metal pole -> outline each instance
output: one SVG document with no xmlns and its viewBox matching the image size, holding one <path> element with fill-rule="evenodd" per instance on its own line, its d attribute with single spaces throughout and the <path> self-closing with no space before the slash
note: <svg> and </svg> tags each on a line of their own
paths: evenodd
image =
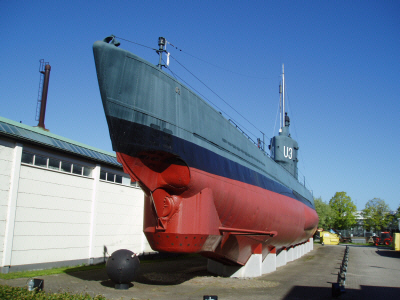
<svg viewBox="0 0 400 300">
<path fill-rule="evenodd" d="M 42 94 L 41 106 L 39 122 L 38 127 L 45 129 L 45 123 L 44 125 L 45 120 L 45 116 L 47 99 L 48 89 L 49 83 L 49 79 L 51 67 L 50 65 L 46 65 L 45 68 L 45 72 L 42 71 L 40 72 L 44 74 L 44 82 Z"/>
<path fill-rule="evenodd" d="M 158 46 L 159 44 L 159 50 L 157 50 L 157 52 L 159 55 L 159 62 L 158 66 L 161 70 L 162 68 L 162 53 L 165 52 L 164 47 L 166 45 L 166 41 L 164 37 L 159 37 Z"/>
<path fill-rule="evenodd" d="M 263 135 L 263 152 L 265 152 L 265 137 L 264 133 L 262 133 Z"/>
</svg>

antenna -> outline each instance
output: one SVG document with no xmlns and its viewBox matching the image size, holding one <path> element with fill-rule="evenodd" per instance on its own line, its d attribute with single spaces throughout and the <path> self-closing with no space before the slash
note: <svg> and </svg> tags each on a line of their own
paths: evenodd
<svg viewBox="0 0 400 300">
<path fill-rule="evenodd" d="M 282 64 L 282 86 L 280 83 L 279 87 L 280 101 L 279 100 L 280 108 L 280 127 L 279 132 L 281 132 L 283 127 L 285 127 L 285 89 L 284 70 L 284 64 Z"/>
<path fill-rule="evenodd" d="M 280 122 L 279 127 L 280 125 L 279 131 L 281 130 L 282 124 L 282 86 L 280 82 L 279 87 L 279 108 Z"/>
<path fill-rule="evenodd" d="M 281 126 L 282 128 L 285 127 L 285 87 L 284 70 L 284 64 L 282 64 L 282 126 Z"/>
</svg>

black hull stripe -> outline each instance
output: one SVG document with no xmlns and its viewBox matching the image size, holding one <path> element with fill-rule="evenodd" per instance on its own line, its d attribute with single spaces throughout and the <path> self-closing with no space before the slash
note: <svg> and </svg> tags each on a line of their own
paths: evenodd
<svg viewBox="0 0 400 300">
<path fill-rule="evenodd" d="M 109 125 L 110 133 L 114 151 L 120 152 L 135 157 L 140 153 L 146 151 L 164 151 L 180 157 L 191 167 L 213 174 L 259 187 L 297 200 L 314 209 L 313 204 L 308 200 L 296 192 L 273 180 L 263 175 L 220 155 L 193 143 L 177 137 L 169 133 L 140 124 L 113 117 L 107 116 L 107 120 Z"/>
</svg>

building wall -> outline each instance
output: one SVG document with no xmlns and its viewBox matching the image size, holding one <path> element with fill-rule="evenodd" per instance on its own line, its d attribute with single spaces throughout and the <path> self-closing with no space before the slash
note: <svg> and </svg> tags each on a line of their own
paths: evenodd
<svg viewBox="0 0 400 300">
<path fill-rule="evenodd" d="M 14 145 L 11 141 L 5 140 L 0 139 L 0 258 L 3 258 L 4 247 L 6 224 L 8 208 L 11 174 L 13 155 L 13 151 Z"/>
<path fill-rule="evenodd" d="M 98 257 L 104 254 L 104 250 L 110 254 L 115 251 L 122 248 L 126 248 L 134 252 L 148 252 L 150 248 L 143 246 L 143 213 L 144 195 L 142 190 L 132 188 L 127 192 L 122 186 L 105 182 L 100 182 L 98 191 L 96 217 L 95 246 L 93 256 Z"/>
<path fill-rule="evenodd" d="M 128 249 L 139 254 L 152 251 L 143 234 L 143 213 L 144 195 L 142 190 L 135 186 L 126 185 L 128 175 L 123 173 L 121 168 L 98 164 L 83 158 L 33 146 L 16 144 L 1 138 L 0 145 L 0 252 L 2 272 L 44 268 L 62 265 L 71 265 L 83 263 L 94 263 L 102 261 L 117 249 Z M 21 158 L 23 151 L 68 161 L 93 168 L 92 175 L 87 177 L 22 163 Z M 124 184 L 100 180 L 100 173 L 102 169 L 124 177 Z"/>
<path fill-rule="evenodd" d="M 80 177 L 70 174 L 65 174 L 23 165 L 21 169 L 17 203 L 11 265 L 35 264 L 52 261 L 80 259 L 88 256 L 90 225 L 92 187 L 94 179 Z"/>
</svg>

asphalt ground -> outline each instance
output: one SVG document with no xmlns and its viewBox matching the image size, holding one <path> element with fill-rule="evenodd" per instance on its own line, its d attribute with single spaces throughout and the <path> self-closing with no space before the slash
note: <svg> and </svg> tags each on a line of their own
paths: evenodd
<svg viewBox="0 0 400 300">
<path fill-rule="evenodd" d="M 205 295 L 217 295 L 219 300 L 256 299 L 332 299 L 332 283 L 337 282 L 337 275 L 344 256 L 345 245 L 324 245 L 314 244 L 314 250 L 306 254 L 299 259 L 279 268 L 274 272 L 256 278 L 246 279 L 216 277 L 206 271 L 207 260 L 200 256 L 178 257 L 174 259 L 168 259 L 142 262 L 136 279 L 127 290 L 116 290 L 112 281 L 108 279 L 105 269 L 86 271 L 64 274 L 52 275 L 40 277 L 44 282 L 44 291 L 53 292 L 87 293 L 93 296 L 101 294 L 109 299 L 169 299 L 180 300 L 195 299 L 202 300 Z M 345 288 L 345 293 L 340 295 L 338 299 L 398 299 L 400 294 L 400 253 L 386 248 L 371 246 L 363 246 L 349 245 L 349 257 Z M 0 279 L 0 284 L 12 286 L 26 286 L 27 278 L 4 280 Z"/>
</svg>

